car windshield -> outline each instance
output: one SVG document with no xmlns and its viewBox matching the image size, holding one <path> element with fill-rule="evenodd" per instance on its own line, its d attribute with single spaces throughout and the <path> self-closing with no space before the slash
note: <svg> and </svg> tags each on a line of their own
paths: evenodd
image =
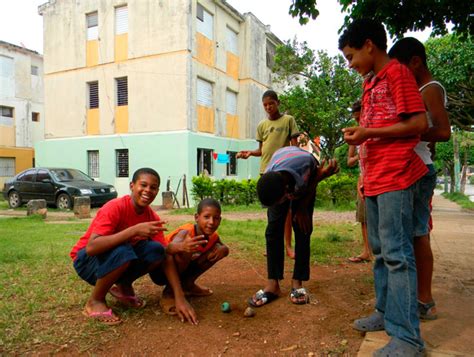
<svg viewBox="0 0 474 357">
<path fill-rule="evenodd" d="M 53 169 L 52 171 L 51 169 L 51 174 L 55 177 L 57 181 L 63 182 L 72 181 L 93 181 L 90 177 L 78 170 L 72 169 Z"/>
</svg>

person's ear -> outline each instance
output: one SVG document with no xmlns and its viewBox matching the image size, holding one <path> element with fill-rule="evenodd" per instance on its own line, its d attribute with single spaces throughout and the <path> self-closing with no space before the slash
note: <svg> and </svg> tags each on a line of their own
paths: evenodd
<svg viewBox="0 0 474 357">
<path fill-rule="evenodd" d="M 197 222 L 199 215 L 198 213 L 195 213 L 194 216 L 195 221 Z"/>
<path fill-rule="evenodd" d="M 134 184 L 132 180 L 129 185 L 130 191 L 132 191 Z"/>
<path fill-rule="evenodd" d="M 363 46 L 364 47 L 366 47 L 367 51 L 369 54 L 372 53 L 374 46 L 373 42 L 371 41 L 373 40 L 367 39 L 366 40 Z"/>
</svg>

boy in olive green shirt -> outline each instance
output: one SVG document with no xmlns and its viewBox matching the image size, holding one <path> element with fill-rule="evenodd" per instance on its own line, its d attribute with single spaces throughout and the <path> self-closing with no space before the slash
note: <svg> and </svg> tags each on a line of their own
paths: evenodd
<svg viewBox="0 0 474 357">
<path fill-rule="evenodd" d="M 298 133 L 298 128 L 294 117 L 280 113 L 278 107 L 280 103 L 276 92 L 269 90 L 262 95 L 262 101 L 264 108 L 268 115 L 268 119 L 261 121 L 258 125 L 256 139 L 259 143 L 259 147 L 255 150 L 247 150 L 241 151 L 237 154 L 237 158 L 247 159 L 249 156 L 261 157 L 260 172 L 262 175 L 272 156 L 276 150 L 289 145 L 290 141 L 290 137 Z"/>
</svg>

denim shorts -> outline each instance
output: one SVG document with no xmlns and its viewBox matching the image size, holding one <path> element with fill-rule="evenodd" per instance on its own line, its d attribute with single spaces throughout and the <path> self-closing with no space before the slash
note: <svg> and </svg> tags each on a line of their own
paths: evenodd
<svg viewBox="0 0 474 357">
<path fill-rule="evenodd" d="M 84 280 L 90 284 L 95 285 L 97 280 L 103 277 L 127 263 L 131 261 L 131 264 L 117 282 L 130 284 L 135 280 L 149 271 L 149 266 L 154 263 L 163 261 L 165 257 L 165 248 L 158 242 L 144 240 L 132 245 L 127 243 L 118 246 L 111 250 L 96 256 L 88 256 L 85 247 L 79 251 L 74 262 L 74 267 L 78 275 Z"/>
<path fill-rule="evenodd" d="M 429 234 L 430 230 L 431 201 L 436 184 L 436 173 L 433 165 L 431 164 L 426 166 L 429 170 L 427 174 L 418 180 L 415 185 L 413 218 L 414 232 L 414 236 L 417 237 L 423 236 Z"/>
</svg>

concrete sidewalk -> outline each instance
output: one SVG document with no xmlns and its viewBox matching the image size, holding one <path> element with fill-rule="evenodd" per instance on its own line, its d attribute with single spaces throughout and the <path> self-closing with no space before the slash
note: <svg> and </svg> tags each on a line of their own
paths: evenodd
<svg viewBox="0 0 474 357">
<path fill-rule="evenodd" d="M 462 211 L 458 205 L 436 194 L 433 199 L 433 214 L 434 228 L 431 234 L 431 242 L 434 258 L 433 295 L 437 304 L 438 314 L 438 320 L 421 323 L 421 332 L 427 348 L 427 355 L 432 357 L 451 356 L 474 356 L 474 330 L 474 213 Z M 385 345 L 389 339 L 385 332 L 367 333 L 357 356 L 371 356 L 373 351 Z"/>
</svg>

